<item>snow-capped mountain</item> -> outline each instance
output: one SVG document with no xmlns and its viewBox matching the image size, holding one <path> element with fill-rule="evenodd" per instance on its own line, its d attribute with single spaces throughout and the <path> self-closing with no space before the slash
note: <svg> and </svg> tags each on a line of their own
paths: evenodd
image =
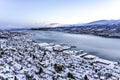
<svg viewBox="0 0 120 80">
<path fill-rule="evenodd" d="M 63 24 L 57 23 L 35 23 L 27 24 L 13 23 L 0 21 L 0 29 L 23 29 L 36 28 L 46 28 L 50 27 L 53 28 L 63 26 Z M 65 26 L 65 25 L 64 24 L 64 26 Z M 68 25 L 67 24 L 67 26 L 68 26 Z"/>
<path fill-rule="evenodd" d="M 120 38 L 120 20 L 98 20 L 100 21 L 96 21 L 84 24 L 78 24 L 68 25 L 64 26 L 64 25 L 58 27 L 52 28 L 44 28 L 45 31 L 46 30 L 48 30 L 59 31 L 71 33 L 84 34 L 91 34 L 100 36 L 109 37 L 113 37 Z M 32 29 L 34 30 L 44 30 L 39 28 L 37 29 Z"/>
<path fill-rule="evenodd" d="M 115 25 L 116 23 L 116 25 L 119 24 L 120 24 L 120 20 L 100 20 L 92 22 L 85 24 L 86 25 Z"/>
</svg>

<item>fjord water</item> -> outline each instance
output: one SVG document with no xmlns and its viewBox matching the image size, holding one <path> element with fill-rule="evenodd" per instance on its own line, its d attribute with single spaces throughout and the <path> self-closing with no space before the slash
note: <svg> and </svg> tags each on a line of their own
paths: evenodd
<svg viewBox="0 0 120 80">
<path fill-rule="evenodd" d="M 35 34 L 31 37 L 34 39 L 40 42 L 54 43 L 59 44 L 66 44 L 70 46 L 76 46 L 77 48 L 75 49 L 80 50 L 81 50 L 81 49 L 88 53 L 89 54 L 95 55 L 104 59 L 115 61 L 116 61 L 120 60 L 120 39 L 111 38 L 107 38 L 96 36 L 91 35 L 75 34 L 66 33 L 62 32 L 50 31 L 39 31 L 29 30 L 26 32 L 31 33 Z"/>
</svg>

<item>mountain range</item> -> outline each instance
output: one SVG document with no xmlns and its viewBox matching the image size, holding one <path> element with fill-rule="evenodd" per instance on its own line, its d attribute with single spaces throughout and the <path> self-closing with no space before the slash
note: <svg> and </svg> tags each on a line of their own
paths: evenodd
<svg viewBox="0 0 120 80">
<path fill-rule="evenodd" d="M 67 25 L 63 26 L 65 25 L 54 27 L 49 27 L 49 26 L 46 28 L 42 27 L 44 28 L 30 28 L 33 30 L 46 30 L 59 31 L 71 33 L 82 34 L 91 34 L 99 36 L 107 37 L 111 37 L 120 38 L 120 20 L 97 20 L 99 21 L 89 22 L 91 23 L 79 24 Z"/>
<path fill-rule="evenodd" d="M 99 21 L 94 21 L 89 23 L 79 24 L 74 24 L 66 25 L 57 23 L 41 24 L 33 24 L 29 25 L 31 24 L 26 25 L 20 24 L 14 24 L 6 23 L 4 22 L 0 23 L 0 29 L 23 29 L 38 30 L 43 30 L 58 31 L 71 33 L 80 34 L 90 34 L 100 36 L 107 37 L 111 37 L 120 38 L 120 20 L 97 20 Z"/>
</svg>

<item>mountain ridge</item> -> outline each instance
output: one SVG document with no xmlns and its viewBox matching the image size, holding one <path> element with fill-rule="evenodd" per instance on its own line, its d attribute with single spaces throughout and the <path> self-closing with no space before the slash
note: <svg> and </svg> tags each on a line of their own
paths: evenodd
<svg viewBox="0 0 120 80">
<path fill-rule="evenodd" d="M 97 21 L 92 22 L 84 24 L 77 25 L 79 24 L 75 25 L 62 26 L 51 28 L 52 27 L 44 28 L 32 28 L 32 30 L 45 30 L 58 31 L 70 33 L 81 34 L 90 34 L 99 36 L 108 37 L 116 38 L 120 38 L 120 20 L 99 20 Z"/>
</svg>

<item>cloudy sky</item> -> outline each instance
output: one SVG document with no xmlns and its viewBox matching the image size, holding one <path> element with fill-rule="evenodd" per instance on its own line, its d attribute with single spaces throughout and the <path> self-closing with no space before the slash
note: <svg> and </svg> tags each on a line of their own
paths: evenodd
<svg viewBox="0 0 120 80">
<path fill-rule="evenodd" d="M 32 24 L 37 23 L 59 23 L 66 24 L 83 23 L 90 22 L 92 21 L 104 19 L 120 19 L 120 0 L 0 0 L 0 21 L 8 22 L 19 23 L 28 23 Z"/>
</svg>

